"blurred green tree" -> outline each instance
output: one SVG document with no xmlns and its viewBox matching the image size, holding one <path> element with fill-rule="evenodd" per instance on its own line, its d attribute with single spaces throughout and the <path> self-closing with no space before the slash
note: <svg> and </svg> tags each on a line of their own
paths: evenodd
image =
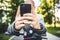
<svg viewBox="0 0 60 40">
<path fill-rule="evenodd" d="M 15 14 L 16 16 L 17 7 L 21 4 L 19 3 L 24 3 L 24 0 L 1 0 L 0 3 L 0 31 L 1 29 L 0 33 L 2 33 L 6 31 L 9 24 L 11 24 L 15 19 Z"/>
<path fill-rule="evenodd" d="M 37 12 L 43 14 L 44 16 L 44 21 L 49 24 L 52 24 L 52 19 L 54 15 L 52 14 L 54 14 L 52 9 L 54 8 L 54 4 L 55 0 L 42 0 L 41 3 L 42 4 L 38 7 Z"/>
</svg>

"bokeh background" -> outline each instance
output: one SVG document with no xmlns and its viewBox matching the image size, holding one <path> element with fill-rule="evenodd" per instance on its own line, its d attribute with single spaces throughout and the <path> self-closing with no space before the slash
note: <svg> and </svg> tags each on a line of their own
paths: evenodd
<svg viewBox="0 0 60 40">
<path fill-rule="evenodd" d="M 40 0 L 40 4 L 37 8 L 37 12 L 38 14 L 42 14 L 44 18 L 44 20 L 47 30 L 47 32 L 52 34 L 58 37 L 60 37 L 60 0 Z M 6 35 L 5 32 L 7 31 L 8 25 L 10 25 L 15 19 L 15 17 L 18 5 L 20 5 L 20 3 L 24 3 L 24 0 L 0 0 L 0 40 L 7 40 L 13 35 Z"/>
</svg>

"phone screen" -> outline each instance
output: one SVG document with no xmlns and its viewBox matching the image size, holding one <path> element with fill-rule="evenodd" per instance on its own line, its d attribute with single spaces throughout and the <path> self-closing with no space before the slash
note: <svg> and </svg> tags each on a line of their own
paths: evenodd
<svg viewBox="0 0 60 40">
<path fill-rule="evenodd" d="M 23 14 L 27 13 L 31 13 L 31 4 L 20 4 L 20 13 L 22 17 L 23 15 Z"/>
</svg>

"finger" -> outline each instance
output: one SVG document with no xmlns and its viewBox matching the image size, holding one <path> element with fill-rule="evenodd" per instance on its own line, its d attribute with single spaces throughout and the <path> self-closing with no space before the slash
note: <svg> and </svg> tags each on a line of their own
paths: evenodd
<svg viewBox="0 0 60 40">
<path fill-rule="evenodd" d="M 35 15 L 36 15 L 36 13 L 34 7 L 31 8 L 31 13 Z"/>
<path fill-rule="evenodd" d="M 29 25 L 33 22 L 31 21 L 24 21 L 25 26 L 26 25 Z"/>
<path fill-rule="evenodd" d="M 20 6 L 18 6 L 16 17 L 20 16 Z"/>
<path fill-rule="evenodd" d="M 31 13 L 27 13 L 22 16 L 26 17 L 30 16 L 28 17 L 33 17 L 35 16 Z"/>
<path fill-rule="evenodd" d="M 16 21 L 15 23 L 16 25 L 23 24 L 25 22 L 23 21 Z"/>
<path fill-rule="evenodd" d="M 25 26 L 25 24 L 21 24 L 19 25 L 15 25 L 15 28 L 19 30 L 21 28 Z"/>
<path fill-rule="evenodd" d="M 24 22 L 22 21 L 17 22 L 15 23 L 15 27 L 16 29 L 20 29 L 22 27 L 26 25 L 22 23 Z"/>
<path fill-rule="evenodd" d="M 15 18 L 15 21 L 21 20 L 21 17 L 19 16 Z"/>
<path fill-rule="evenodd" d="M 33 17 L 22 17 L 22 20 L 29 20 L 33 21 Z"/>
<path fill-rule="evenodd" d="M 36 22 L 31 21 L 27 21 L 23 23 L 26 25 L 34 25 Z"/>
<path fill-rule="evenodd" d="M 29 21 L 27 20 L 23 20 L 21 21 L 17 21 L 16 20 L 15 25 L 25 24 L 23 23 Z"/>
<path fill-rule="evenodd" d="M 19 16 L 20 17 L 16 17 L 15 20 L 15 22 L 20 21 L 24 20 L 23 19 L 23 18 Z"/>
<path fill-rule="evenodd" d="M 25 25 L 26 24 L 22 24 L 18 25 L 18 27 L 24 27 Z"/>
</svg>

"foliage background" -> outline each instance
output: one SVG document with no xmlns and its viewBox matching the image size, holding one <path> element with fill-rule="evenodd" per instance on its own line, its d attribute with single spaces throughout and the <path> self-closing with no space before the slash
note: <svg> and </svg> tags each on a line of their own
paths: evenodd
<svg viewBox="0 0 60 40">
<path fill-rule="evenodd" d="M 15 19 L 15 14 L 16 16 L 17 7 L 21 4 L 19 3 L 24 3 L 24 0 L 0 0 L 0 33 L 4 33 L 6 32 L 8 25 L 10 25 Z M 44 18 L 45 23 L 50 24 L 52 24 L 53 20 L 55 16 L 54 17 L 55 4 L 56 3 L 60 2 L 58 1 L 60 0 L 41 0 L 41 3 L 39 7 L 38 5 L 37 12 L 38 14 L 42 14 Z M 4 34 L 2 34 L 2 35 L 3 35 Z M 6 38 L 6 40 L 7 40 L 7 39 Z"/>
<path fill-rule="evenodd" d="M 17 8 L 19 4 L 24 2 L 24 0 L 1 0 L 0 5 L 0 27 L 2 26 L 3 29 L 4 27 L 4 32 L 6 30 L 7 26 L 13 22 L 14 21 L 17 9 Z M 45 22 L 49 23 L 50 25 L 52 23 L 53 11 L 50 10 L 53 8 L 54 8 L 54 1 L 56 0 L 42 0 L 41 3 L 41 4 L 38 8 L 37 13 L 41 14 L 40 13 L 43 15 L 44 15 Z M 47 21 L 47 19 L 48 19 L 48 20 Z M 0 30 L 1 30 L 2 29 L 0 29 Z"/>
</svg>

